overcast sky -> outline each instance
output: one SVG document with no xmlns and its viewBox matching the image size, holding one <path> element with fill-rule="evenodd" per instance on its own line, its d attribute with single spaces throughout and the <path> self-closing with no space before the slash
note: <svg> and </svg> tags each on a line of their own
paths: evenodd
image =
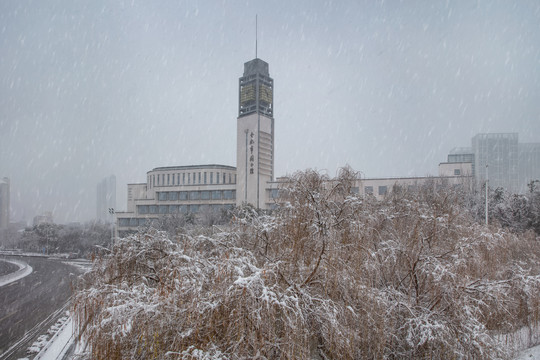
<svg viewBox="0 0 540 360">
<path fill-rule="evenodd" d="M 275 85 L 275 169 L 278 176 L 308 168 L 324 169 L 332 176 L 340 166 L 348 164 L 368 177 L 437 175 L 437 166 L 455 146 L 470 146 L 470 138 L 479 132 L 518 132 L 520 142 L 540 142 L 540 4 L 537 0 L 465 1 L 147 1 L 7 0 L 0 2 L 0 177 L 11 177 L 11 221 L 28 220 L 45 211 L 54 211 L 55 222 L 87 221 L 95 217 L 96 184 L 111 173 L 117 175 L 118 209 L 126 208 L 126 184 L 146 181 L 146 172 L 156 167 L 215 163 L 235 166 L 238 78 L 242 75 L 244 62 L 255 58 L 255 14 L 258 14 L 258 57 L 268 62 Z"/>
</svg>

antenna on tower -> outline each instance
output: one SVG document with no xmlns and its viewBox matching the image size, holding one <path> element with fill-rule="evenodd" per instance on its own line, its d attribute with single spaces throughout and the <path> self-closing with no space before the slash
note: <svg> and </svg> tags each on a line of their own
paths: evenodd
<svg viewBox="0 0 540 360">
<path fill-rule="evenodd" d="M 255 58 L 257 58 L 258 39 L 258 30 L 257 32 L 258 28 L 257 19 L 257 13 L 256 16 L 256 29 L 255 33 L 256 37 L 255 48 L 255 56 L 256 54 Z"/>
</svg>

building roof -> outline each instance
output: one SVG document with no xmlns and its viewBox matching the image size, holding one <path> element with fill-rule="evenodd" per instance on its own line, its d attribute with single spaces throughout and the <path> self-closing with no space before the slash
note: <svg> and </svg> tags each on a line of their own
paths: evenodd
<svg viewBox="0 0 540 360">
<path fill-rule="evenodd" d="M 218 169 L 231 170 L 236 171 L 236 167 L 226 165 L 212 164 L 207 164 L 205 165 L 194 165 L 180 166 L 158 167 L 151 170 L 147 172 L 164 171 L 184 170 L 203 169 Z"/>
</svg>

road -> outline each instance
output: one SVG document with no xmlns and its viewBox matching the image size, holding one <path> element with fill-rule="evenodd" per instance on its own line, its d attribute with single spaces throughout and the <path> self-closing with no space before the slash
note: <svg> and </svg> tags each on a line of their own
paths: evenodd
<svg viewBox="0 0 540 360">
<path fill-rule="evenodd" d="M 81 272 L 80 268 L 64 263 L 60 260 L 36 257 L 24 257 L 10 256 L 5 259 L 16 259 L 26 262 L 33 268 L 33 272 L 24 278 L 0 288 L 0 360 L 22 357 L 26 356 L 26 350 L 39 335 L 46 334 L 48 329 L 68 308 L 68 301 L 71 295 L 71 284 Z"/>
</svg>

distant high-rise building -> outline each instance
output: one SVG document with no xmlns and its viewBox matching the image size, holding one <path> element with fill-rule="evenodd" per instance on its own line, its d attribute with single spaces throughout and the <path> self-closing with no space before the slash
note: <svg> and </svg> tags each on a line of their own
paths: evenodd
<svg viewBox="0 0 540 360">
<path fill-rule="evenodd" d="M 269 64 L 262 60 L 257 58 L 244 64 L 244 74 L 239 80 L 239 113 L 237 121 L 237 181 L 236 204 L 249 203 L 258 208 L 266 208 L 266 194 L 269 182 L 273 181 L 274 173 L 274 133 L 273 102 L 273 80 L 269 75 Z"/>
<path fill-rule="evenodd" d="M 97 193 L 96 202 L 96 216 L 97 220 L 106 221 L 112 221 L 112 218 L 110 214 L 109 209 L 116 209 L 116 177 L 112 175 L 108 177 L 103 179 L 97 186 L 96 195 Z"/>
<path fill-rule="evenodd" d="M 489 133 L 487 134 L 478 134 L 472 138 L 472 148 L 475 156 L 474 161 L 475 177 L 477 181 L 482 182 L 489 178 L 489 186 L 493 188 L 501 187 L 513 192 L 519 191 L 518 152 L 518 133 Z"/>
<path fill-rule="evenodd" d="M 0 229 L 7 229 L 9 225 L 10 219 L 9 215 L 10 207 L 10 182 L 8 178 L 3 178 L 0 182 Z"/>
<path fill-rule="evenodd" d="M 33 225 L 36 226 L 43 224 L 52 224 L 54 223 L 52 211 L 47 211 L 42 214 L 43 215 L 38 215 L 33 218 Z"/>
<path fill-rule="evenodd" d="M 448 167 L 448 164 L 470 163 L 473 175 L 477 184 L 482 185 L 488 178 L 490 188 L 502 187 L 511 192 L 522 193 L 527 192 L 527 185 L 531 180 L 540 180 L 540 143 L 519 143 L 518 133 L 482 133 L 475 136 L 471 139 L 472 147 L 458 148 L 451 151 L 448 157 L 448 163 L 440 164 L 440 170 L 442 165 Z"/>
<path fill-rule="evenodd" d="M 536 180 L 540 180 L 540 143 L 523 143 L 518 145 L 518 160 L 519 164 L 520 184 L 520 192 L 526 192 L 528 189 L 527 185 L 532 181 Z"/>
</svg>

